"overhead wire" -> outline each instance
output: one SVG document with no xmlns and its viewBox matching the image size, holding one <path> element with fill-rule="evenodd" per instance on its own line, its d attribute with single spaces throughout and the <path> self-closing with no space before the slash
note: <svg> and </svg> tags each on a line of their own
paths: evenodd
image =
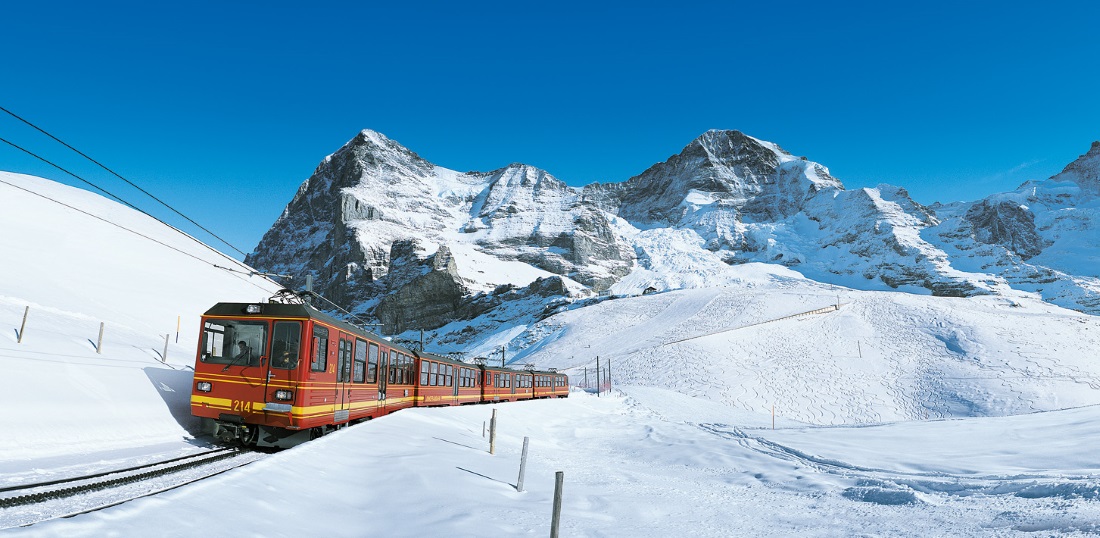
<svg viewBox="0 0 1100 538">
<path fill-rule="evenodd" d="M 0 182 L 14 188 L 35 196 L 45 199 L 133 234 L 156 243 L 190 258 L 194 259 L 198 261 L 232 273 L 249 276 L 253 276 L 257 274 L 255 271 L 245 271 L 219 266 L 190 253 L 154 238 L 97 215 L 71 205 L 51 197 L 1 179 Z M 241 279 L 266 292 L 269 291 L 255 283 L 248 280 Z M 278 285 L 278 284 L 268 280 L 273 284 Z"/>
<path fill-rule="evenodd" d="M 31 127 L 87 159 L 159 203 L 197 227 L 209 234 L 243 256 L 248 256 L 243 251 L 165 202 L 103 164 L 31 122 L 5 108 L 0 105 L 0 110 Z M 129 203 L 123 202 L 132 207 Z M 119 201 L 123 201 L 116 197 Z"/>
<path fill-rule="evenodd" d="M 248 270 L 246 272 L 217 265 L 167 244 L 103 218 L 84 211 L 49 197 L 1 180 L 0 182 L 75 210 L 154 242 L 219 269 L 250 276 L 261 276 L 271 284 L 280 285 L 269 278 L 269 274 L 253 270 L 239 261 L 209 246 L 201 241 L 141 209 L 131 203 L 78 175 L 43 157 L 0 136 L 0 141 L 5 143 L 75 178 L 123 204 L 159 222 L 221 256 Z M 1 106 L 0 110 L 38 131 L 95 164 L 130 185 L 228 246 L 243 256 L 247 254 L 227 241 L 157 197 L 93 158 L 26 119 Z M 348 311 L 316 292 L 312 294 L 349 316 L 363 321 L 360 317 Z"/>
<path fill-rule="evenodd" d="M 192 236 L 139 208 L 107 190 L 47 159 L 1 136 L 0 141 L 13 147 L 63 172 L 92 187 L 128 207 L 162 224 L 213 252 L 227 259 L 244 268 L 249 269 L 248 273 L 266 277 L 266 275 L 253 271 L 241 262 L 223 253 Z M 277 286 L 280 284 L 268 279 L 273 284 Z"/>
</svg>

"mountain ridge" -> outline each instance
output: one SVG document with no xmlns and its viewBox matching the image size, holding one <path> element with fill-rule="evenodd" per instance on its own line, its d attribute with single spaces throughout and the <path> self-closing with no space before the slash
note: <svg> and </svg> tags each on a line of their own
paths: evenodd
<svg viewBox="0 0 1100 538">
<path fill-rule="evenodd" d="M 1087 267 L 1100 251 L 1097 239 L 1083 232 L 1100 222 L 1094 203 L 1093 180 L 1100 187 L 1100 151 L 1098 143 L 1054 177 L 971 203 L 920 205 L 903 188 L 888 185 L 847 191 L 825 166 L 735 130 L 710 130 L 695 138 L 678 153 L 623 182 L 572 187 L 538 167 L 516 162 L 489 172 L 458 172 L 435 165 L 380 133 L 365 129 L 319 165 L 245 262 L 298 277 L 313 273 L 321 291 L 343 306 L 378 319 L 396 319 L 386 295 L 405 297 L 403 311 L 430 310 L 439 314 L 415 319 L 413 324 L 430 329 L 484 314 L 488 310 L 470 307 L 504 288 L 513 296 L 534 283 L 557 277 L 562 299 L 574 300 L 604 292 L 632 293 L 722 282 L 722 267 L 755 262 L 785 265 L 815 280 L 867 290 L 896 290 L 946 296 L 1034 293 L 1060 305 L 1100 313 L 1100 275 Z M 673 254 L 695 260 L 697 278 L 665 278 L 657 268 L 679 264 L 662 258 Z M 439 309 L 431 294 L 415 291 L 429 277 L 448 307 Z M 449 262 L 440 265 L 434 258 L 444 248 Z M 1060 254 L 1043 257 L 1049 247 Z M 652 276 L 651 283 L 631 274 Z"/>
</svg>

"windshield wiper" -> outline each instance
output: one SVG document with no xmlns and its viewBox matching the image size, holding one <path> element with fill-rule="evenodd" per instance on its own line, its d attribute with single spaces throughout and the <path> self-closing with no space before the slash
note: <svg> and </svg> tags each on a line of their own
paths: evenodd
<svg viewBox="0 0 1100 538">
<path fill-rule="evenodd" d="M 243 355 L 243 354 L 233 359 L 232 359 L 230 363 L 226 364 L 222 371 L 222 372 L 226 372 L 229 368 L 231 366 L 235 365 L 239 359 L 245 359 L 246 361 L 250 361 L 250 355 Z"/>
</svg>

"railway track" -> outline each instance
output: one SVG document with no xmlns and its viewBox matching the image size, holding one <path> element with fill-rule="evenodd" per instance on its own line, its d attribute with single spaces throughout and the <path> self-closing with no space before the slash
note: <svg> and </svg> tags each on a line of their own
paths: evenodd
<svg viewBox="0 0 1100 538">
<path fill-rule="evenodd" d="M 233 448 L 221 448 L 200 453 L 132 467 L 49 481 L 0 488 L 0 529 L 31 525 L 42 521 L 87 513 L 159 493 L 214 476 L 261 459 L 267 454 Z"/>
</svg>

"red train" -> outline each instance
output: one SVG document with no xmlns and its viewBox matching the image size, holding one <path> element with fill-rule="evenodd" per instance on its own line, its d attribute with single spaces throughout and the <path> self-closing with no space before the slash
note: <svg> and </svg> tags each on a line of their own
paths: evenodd
<svg viewBox="0 0 1100 538">
<path fill-rule="evenodd" d="M 568 377 L 558 372 L 522 370 L 473 364 L 402 347 L 304 304 L 260 303 L 219 303 L 202 315 L 202 331 L 195 364 L 190 412 L 203 421 L 204 430 L 223 440 L 250 446 L 289 447 L 352 423 L 377 417 L 403 408 L 458 405 L 568 396 Z"/>
</svg>

